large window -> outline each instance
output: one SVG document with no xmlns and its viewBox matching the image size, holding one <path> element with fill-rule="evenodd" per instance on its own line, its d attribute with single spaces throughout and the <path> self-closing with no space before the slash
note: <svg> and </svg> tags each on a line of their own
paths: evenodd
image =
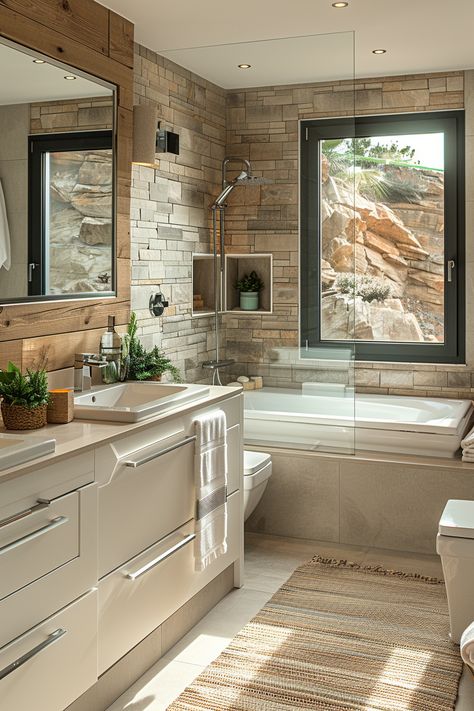
<svg viewBox="0 0 474 711">
<path fill-rule="evenodd" d="M 302 125 L 301 180 L 301 285 L 302 289 L 301 332 L 303 345 L 314 346 L 354 342 L 357 359 L 423 362 L 461 362 L 464 357 L 464 135 L 463 112 L 435 112 L 437 113 L 307 121 Z"/>
</svg>

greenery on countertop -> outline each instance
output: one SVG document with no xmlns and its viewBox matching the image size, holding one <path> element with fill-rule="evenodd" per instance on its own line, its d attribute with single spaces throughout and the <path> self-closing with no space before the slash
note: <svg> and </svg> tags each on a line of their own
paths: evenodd
<svg viewBox="0 0 474 711">
<path fill-rule="evenodd" d="M 242 278 L 237 281 L 235 285 L 237 290 L 241 292 L 252 293 L 258 292 L 263 289 L 264 283 L 255 271 L 252 271 L 249 275 L 245 274 Z"/>
<path fill-rule="evenodd" d="M 28 409 L 34 409 L 40 406 L 48 403 L 50 398 L 48 390 L 47 374 L 44 369 L 35 371 L 27 369 L 26 374 L 22 374 L 20 369 L 12 363 L 10 361 L 6 370 L 0 371 L 0 396 L 5 404 L 22 406 Z"/>
<path fill-rule="evenodd" d="M 151 350 L 147 350 L 136 336 L 138 326 L 136 315 L 133 311 L 130 317 L 127 333 L 129 365 L 128 379 L 142 381 L 151 379 L 161 375 L 166 372 L 170 374 L 174 382 L 182 382 L 181 374 L 179 370 L 163 352 L 156 346 Z"/>
</svg>

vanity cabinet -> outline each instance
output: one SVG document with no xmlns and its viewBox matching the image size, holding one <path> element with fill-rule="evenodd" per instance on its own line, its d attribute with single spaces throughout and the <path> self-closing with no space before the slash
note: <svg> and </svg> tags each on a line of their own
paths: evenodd
<svg viewBox="0 0 474 711">
<path fill-rule="evenodd" d="M 213 406 L 201 408 L 190 414 L 170 418 L 166 423 L 147 427 L 135 434 L 103 447 L 95 453 L 99 472 L 99 670 L 100 675 L 175 612 L 209 582 L 240 556 L 241 533 L 243 526 L 240 482 L 242 474 L 241 398 L 239 394 Z M 195 571 L 194 547 L 195 513 L 196 498 L 194 481 L 195 418 L 218 408 L 226 414 L 228 458 L 227 551 L 203 571 Z"/>
<path fill-rule="evenodd" d="M 26 711 L 33 708 L 37 711 L 61 711 L 97 680 L 97 537 L 97 486 L 94 481 L 94 455 L 90 452 L 66 458 L 0 484 L 0 711 Z"/>
<path fill-rule="evenodd" d="M 111 441 L 84 452 L 60 458 L 0 484 L 0 711 L 62 711 L 97 681 L 98 677 L 164 622 L 223 571 L 234 563 L 235 585 L 240 584 L 243 551 L 242 476 L 242 398 L 239 394 L 127 428 Z M 226 414 L 228 458 L 227 551 L 201 572 L 195 569 L 195 420 L 199 415 L 221 409 Z"/>
<path fill-rule="evenodd" d="M 59 711 L 65 708 L 97 680 L 97 591 L 93 590 L 48 619 L 22 635 L 0 650 L 0 711 Z"/>
</svg>

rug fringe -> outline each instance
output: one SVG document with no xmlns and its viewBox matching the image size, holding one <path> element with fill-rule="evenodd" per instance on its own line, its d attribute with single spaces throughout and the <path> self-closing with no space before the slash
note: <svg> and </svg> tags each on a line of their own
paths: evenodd
<svg viewBox="0 0 474 711">
<path fill-rule="evenodd" d="M 368 573 L 373 573 L 386 576 L 392 576 L 404 579 L 416 580 L 432 584 L 444 585 L 444 581 L 438 578 L 426 576 L 416 573 L 409 573 L 387 569 L 380 565 L 375 564 L 371 565 L 366 565 L 353 562 L 346 560 L 340 560 L 332 558 L 325 558 L 316 554 L 307 564 L 318 564 L 336 568 L 346 568 Z"/>
</svg>

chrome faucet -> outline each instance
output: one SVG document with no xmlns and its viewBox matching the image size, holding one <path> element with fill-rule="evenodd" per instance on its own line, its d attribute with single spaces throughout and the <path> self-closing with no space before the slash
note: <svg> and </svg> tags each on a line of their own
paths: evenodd
<svg viewBox="0 0 474 711">
<path fill-rule="evenodd" d="M 91 389 L 92 379 L 92 368 L 95 367 L 101 369 L 107 366 L 107 361 L 97 354 L 89 353 L 76 353 L 74 363 L 74 391 L 81 392 Z"/>
</svg>

